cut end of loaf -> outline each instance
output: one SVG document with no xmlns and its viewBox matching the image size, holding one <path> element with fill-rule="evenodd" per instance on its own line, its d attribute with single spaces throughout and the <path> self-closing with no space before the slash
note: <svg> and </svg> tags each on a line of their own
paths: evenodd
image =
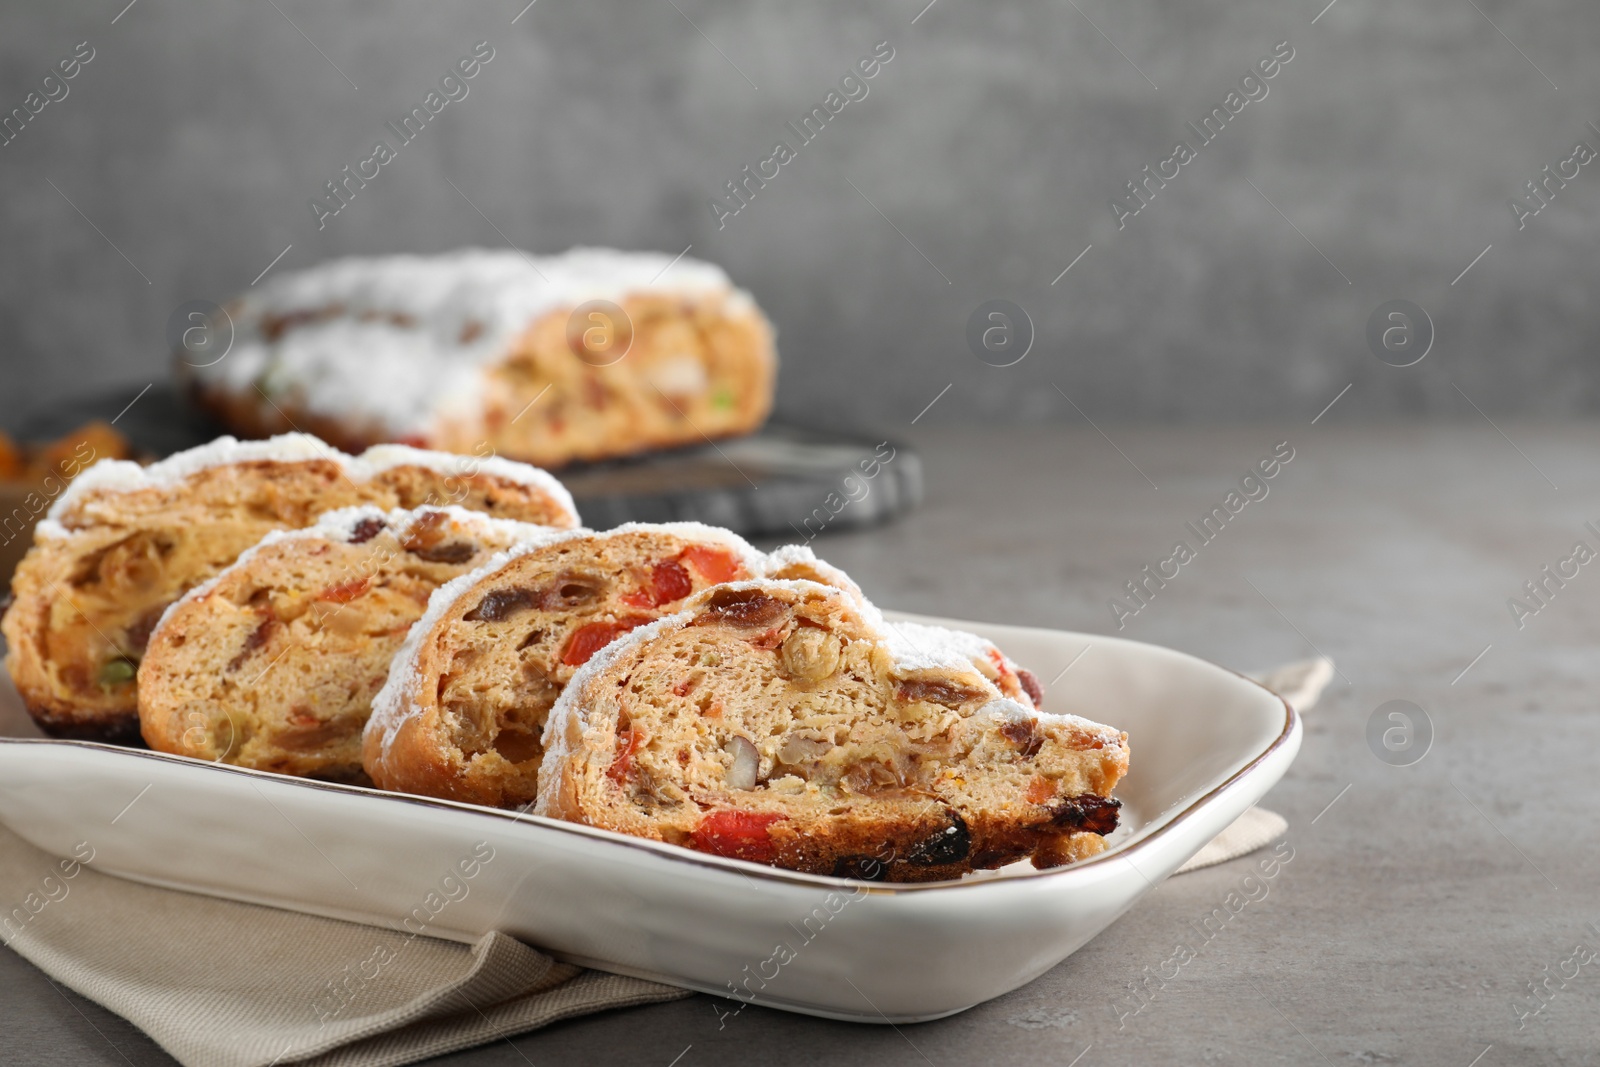
<svg viewBox="0 0 1600 1067">
<path fill-rule="evenodd" d="M 1044 868 L 1092 855 L 1116 825 L 1118 804 L 1110 795 L 1129 765 L 1126 735 L 1082 718 L 1044 714 L 1004 695 L 951 638 L 938 650 L 908 655 L 870 607 L 840 590 L 802 581 L 755 581 L 722 586 L 695 596 L 683 612 L 640 629 L 606 649 L 577 674 L 550 716 L 537 812 L 722 855 L 814 873 L 908 881 L 938 880 L 1027 858 Z"/>
<path fill-rule="evenodd" d="M 213 579 L 191 591 L 168 610 L 154 631 L 139 671 L 139 711 L 144 740 L 159 751 L 307 777 L 365 783 L 360 760 L 360 734 L 393 655 L 435 588 L 521 539 L 539 536 L 545 529 L 450 507 L 409 510 L 360 507 L 331 512 L 309 529 L 273 532 Z"/>
</svg>

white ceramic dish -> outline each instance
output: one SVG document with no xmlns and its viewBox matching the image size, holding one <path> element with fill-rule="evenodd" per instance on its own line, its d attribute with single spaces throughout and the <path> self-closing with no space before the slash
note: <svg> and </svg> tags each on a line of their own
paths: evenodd
<svg viewBox="0 0 1600 1067">
<path fill-rule="evenodd" d="M 138 881 L 466 941 L 498 929 L 571 961 L 789 1010 L 858 1021 L 904 1022 L 945 1016 L 1019 987 L 1054 966 L 1114 921 L 1259 798 L 1285 773 L 1300 745 L 1300 720 L 1281 698 L 1241 676 L 1175 651 L 1114 638 L 918 617 L 979 632 L 1048 680 L 1046 707 L 1082 713 L 1128 731 L 1132 771 L 1119 788 L 1123 820 L 1106 854 L 1044 873 L 1023 864 L 953 882 L 890 886 L 791 873 L 518 813 L 320 783 L 94 743 L 0 738 L 0 821 L 43 850 L 65 857 L 88 841 L 96 869 Z"/>
</svg>

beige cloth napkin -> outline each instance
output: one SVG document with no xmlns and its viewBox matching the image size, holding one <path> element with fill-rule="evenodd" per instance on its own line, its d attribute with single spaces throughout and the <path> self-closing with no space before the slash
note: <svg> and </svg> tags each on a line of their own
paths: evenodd
<svg viewBox="0 0 1600 1067">
<path fill-rule="evenodd" d="M 0 902 L 24 908 L 26 922 L 0 927 L 0 939 L 54 979 L 133 1022 L 184 1065 L 254 1067 L 305 1064 L 321 1067 L 390 1067 L 493 1041 L 581 1014 L 689 996 L 686 990 L 563 964 L 502 934 L 489 934 L 473 946 L 132 883 L 78 865 L 68 878 L 59 862 L 0 827 Z M 1179 870 L 1217 864 L 1269 844 L 1286 828 L 1281 816 L 1253 808 Z M 1331 662 L 1295 664 L 1258 678 L 1303 710 L 1314 702 L 1331 675 Z"/>
<path fill-rule="evenodd" d="M 313 1064 L 322 1067 L 384 1067 L 406 1064 L 591 1012 L 688 996 L 686 990 L 563 964 L 505 935 L 491 933 L 472 946 L 375 927 L 141 885 L 79 867 L 71 878 L 63 877 L 58 861 L 0 827 L 0 900 L 11 904 L 51 897 L 21 928 L 0 928 L 10 947 L 61 983 L 132 1021 L 183 1064 L 219 1067 Z"/>
</svg>

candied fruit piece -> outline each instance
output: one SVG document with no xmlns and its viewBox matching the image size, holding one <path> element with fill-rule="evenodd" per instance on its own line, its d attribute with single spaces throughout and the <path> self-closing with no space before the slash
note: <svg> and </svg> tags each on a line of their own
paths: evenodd
<svg viewBox="0 0 1600 1067">
<path fill-rule="evenodd" d="M 706 814 L 691 835 L 691 846 L 697 850 L 720 856 L 743 859 L 755 862 L 770 863 L 776 856 L 776 847 L 770 837 L 770 828 L 772 824 L 785 818 L 782 814 L 749 812 L 727 809 L 722 809 Z"/>
</svg>

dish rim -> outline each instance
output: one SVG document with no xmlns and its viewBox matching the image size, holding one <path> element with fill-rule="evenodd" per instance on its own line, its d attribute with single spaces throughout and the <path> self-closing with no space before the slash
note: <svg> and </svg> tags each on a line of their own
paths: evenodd
<svg viewBox="0 0 1600 1067">
<path fill-rule="evenodd" d="M 676 862 L 811 888 L 837 889 L 843 886 L 883 895 L 943 891 L 1008 882 L 1061 878 L 1101 864 L 1132 856 L 1184 822 L 1263 763 L 1290 741 L 1301 717 L 1284 697 L 1244 674 L 1189 653 L 1136 641 L 1127 641 L 1176 654 L 1227 673 L 1272 696 L 1284 709 L 1283 725 L 1273 740 L 1233 774 L 1198 796 L 1146 836 L 1083 860 L 1054 868 L 1021 872 L 1002 878 L 966 878 L 910 883 L 877 882 L 792 871 L 737 859 L 698 853 L 691 849 L 582 824 L 517 811 L 355 785 L 295 777 L 276 772 L 219 763 L 181 755 L 77 739 L 0 737 L 0 745 L 42 745 L 65 746 L 151 759 L 168 764 L 215 770 L 342 794 L 382 798 L 531 825 L 635 849 Z M 1044 627 L 1017 627 L 1070 636 L 1075 632 Z"/>
</svg>

